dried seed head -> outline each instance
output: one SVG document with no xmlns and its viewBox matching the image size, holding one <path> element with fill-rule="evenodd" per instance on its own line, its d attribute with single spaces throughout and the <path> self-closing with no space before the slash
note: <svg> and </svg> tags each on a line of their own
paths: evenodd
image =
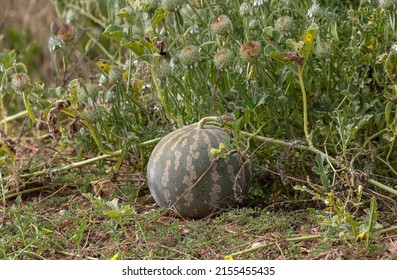
<svg viewBox="0 0 397 280">
<path fill-rule="evenodd" d="M 244 61 L 257 61 L 261 53 L 261 44 L 257 41 L 252 41 L 244 44 L 240 47 L 240 55 Z"/>
<path fill-rule="evenodd" d="M 320 6 L 315 2 L 314 2 L 312 6 L 309 8 L 308 12 L 308 16 L 311 18 L 319 18 L 322 14 L 322 10 Z"/>
<path fill-rule="evenodd" d="M 232 23 L 228 16 L 224 15 L 221 15 L 213 20 L 211 23 L 211 28 L 213 32 L 219 35 L 224 35 L 232 31 Z"/>
<path fill-rule="evenodd" d="M 317 44 L 316 48 L 315 53 L 318 58 L 327 58 L 331 55 L 332 49 L 331 44 L 325 41 L 321 41 Z"/>
<path fill-rule="evenodd" d="M 181 63 L 187 66 L 193 66 L 198 62 L 199 58 L 199 50 L 196 46 L 190 45 L 181 50 L 179 54 L 179 58 Z"/>
<path fill-rule="evenodd" d="M 279 18 L 278 18 L 275 23 L 275 29 L 283 33 L 286 32 L 292 32 L 294 28 L 294 22 L 292 17 L 288 16 L 284 16 Z"/>
<path fill-rule="evenodd" d="M 219 69 L 224 69 L 230 67 L 233 63 L 235 58 L 234 54 L 231 50 L 227 49 L 221 49 L 215 54 L 214 58 L 214 62 L 215 66 Z"/>
<path fill-rule="evenodd" d="M 176 11 L 180 9 L 182 5 L 186 1 L 180 0 L 163 0 L 162 3 L 162 7 L 165 11 L 170 12 Z"/>
<path fill-rule="evenodd" d="M 123 72 L 121 67 L 119 67 L 115 66 L 111 68 L 108 75 L 109 82 L 112 84 L 114 84 L 120 81 L 123 77 Z"/>
<path fill-rule="evenodd" d="M 64 23 L 60 29 L 59 30 L 57 36 L 60 39 L 66 42 L 73 40 L 74 36 L 74 30 L 73 26 L 72 26 L 68 24 Z"/>
<path fill-rule="evenodd" d="M 30 80 L 28 75 L 25 73 L 16 73 L 12 75 L 11 80 L 12 86 L 13 86 L 15 90 L 19 91 L 26 87 Z"/>
<path fill-rule="evenodd" d="M 245 2 L 241 4 L 239 10 L 240 11 L 240 15 L 243 17 L 247 17 L 251 16 L 252 10 L 250 6 L 246 3 Z"/>
<path fill-rule="evenodd" d="M 384 10 L 392 10 L 395 4 L 397 4 L 397 0 L 379 0 L 379 7 Z"/>
<path fill-rule="evenodd" d="M 48 47 L 51 53 L 52 52 L 53 52 L 60 48 L 64 45 L 64 41 L 57 36 L 56 36 L 52 34 L 51 35 L 48 42 Z"/>
<path fill-rule="evenodd" d="M 254 7 L 259 7 L 264 5 L 264 3 L 266 3 L 270 0 L 254 0 L 253 3 Z"/>
</svg>

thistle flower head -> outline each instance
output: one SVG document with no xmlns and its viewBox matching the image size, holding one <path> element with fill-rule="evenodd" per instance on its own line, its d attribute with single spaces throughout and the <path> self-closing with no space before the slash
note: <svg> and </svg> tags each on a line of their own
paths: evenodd
<svg viewBox="0 0 397 280">
<path fill-rule="evenodd" d="M 196 46 L 190 45 L 181 50 L 179 54 L 179 58 L 181 63 L 187 66 L 193 66 L 198 62 L 199 58 L 199 50 Z"/>
<path fill-rule="evenodd" d="M 312 6 L 309 8 L 308 12 L 308 16 L 311 18 L 318 18 L 320 17 L 322 13 L 322 9 L 321 9 L 320 5 L 318 5 L 315 1 Z"/>
<path fill-rule="evenodd" d="M 229 67 L 233 64 L 235 57 L 233 51 L 232 51 L 229 49 L 221 49 L 219 50 L 218 50 L 214 57 L 214 62 L 215 66 L 219 69 L 224 69 Z"/>
<path fill-rule="evenodd" d="M 172 73 L 172 69 L 170 63 L 165 59 L 161 59 L 157 64 L 154 69 L 154 74 L 158 79 L 163 80 L 167 79 L 171 74 Z"/>
<path fill-rule="evenodd" d="M 384 10 L 390 10 L 395 6 L 393 5 L 397 4 L 397 0 L 379 0 L 379 7 Z"/>
<path fill-rule="evenodd" d="M 283 16 L 279 18 L 278 18 L 275 23 L 275 29 L 283 33 L 284 32 L 291 32 L 294 28 L 294 21 L 292 17 L 288 16 Z"/>
<path fill-rule="evenodd" d="M 332 49 L 331 44 L 326 41 L 320 41 L 317 45 L 315 51 L 316 56 L 319 58 L 327 58 L 331 55 Z"/>
<path fill-rule="evenodd" d="M 11 79 L 11 83 L 14 89 L 18 91 L 24 89 L 29 82 L 30 81 L 29 76 L 25 73 L 16 73 L 12 75 Z"/>
<path fill-rule="evenodd" d="M 94 104 L 90 104 L 86 105 L 83 111 L 82 115 L 84 119 L 90 123 L 95 123 L 102 119 L 103 114 L 103 110 L 102 110 L 101 106 L 96 103 L 92 103 Z"/>
<path fill-rule="evenodd" d="M 263 5 L 269 1 L 267 0 L 254 0 L 253 2 L 253 6 L 255 7 L 259 7 Z"/>
<path fill-rule="evenodd" d="M 224 15 L 221 15 L 214 19 L 211 23 L 211 30 L 215 33 L 219 35 L 224 35 L 231 31 L 232 31 L 232 23 L 228 16 Z"/>
<path fill-rule="evenodd" d="M 74 37 L 74 30 L 73 26 L 70 25 L 66 23 L 64 23 L 61 28 L 60 28 L 58 32 L 57 37 L 65 42 L 71 41 Z"/>
<path fill-rule="evenodd" d="M 121 67 L 115 66 L 111 68 L 109 72 L 108 77 L 110 83 L 114 84 L 120 81 L 123 77 L 123 71 Z"/>
<path fill-rule="evenodd" d="M 252 10 L 250 6 L 246 3 L 245 2 L 241 4 L 239 9 L 240 13 L 241 16 L 243 17 L 247 17 L 251 16 L 252 12 Z"/>
<path fill-rule="evenodd" d="M 257 41 L 252 41 L 250 42 L 244 43 L 240 48 L 240 55 L 244 61 L 257 61 L 261 53 L 262 47 L 261 49 L 261 44 Z"/>
</svg>

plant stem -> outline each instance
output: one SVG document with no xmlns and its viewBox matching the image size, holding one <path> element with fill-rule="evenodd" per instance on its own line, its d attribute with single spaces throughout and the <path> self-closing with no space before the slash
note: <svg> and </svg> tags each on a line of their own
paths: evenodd
<svg viewBox="0 0 397 280">
<path fill-rule="evenodd" d="M 386 191 L 392 194 L 397 195 L 397 190 L 388 186 L 385 185 L 372 179 L 369 179 L 368 182 L 373 185 Z"/>
<path fill-rule="evenodd" d="M 292 146 L 302 150 L 306 150 L 314 153 L 323 155 L 329 162 L 333 164 L 337 164 L 337 160 L 331 156 L 313 147 L 309 147 L 299 144 L 297 144 L 267 137 L 260 136 L 250 133 L 242 131 L 241 130 L 240 134 L 247 136 L 251 138 L 255 138 L 259 140 L 264 142 L 268 142 L 274 144 L 287 147 L 292 147 Z M 369 183 L 377 187 L 394 195 L 397 195 L 397 190 L 384 184 L 372 179 L 369 179 L 368 182 Z M 348 167 L 345 167 L 350 173 L 351 171 Z"/>
<path fill-rule="evenodd" d="M 307 105 L 307 96 L 304 84 L 303 77 L 303 66 L 299 68 L 298 76 L 302 94 L 303 104 L 303 119 L 304 131 L 309 147 L 313 147 L 312 141 L 312 137 L 308 130 L 308 124 Z"/>
<path fill-rule="evenodd" d="M 270 143 L 282 146 L 289 147 L 293 146 L 301 150 L 305 150 L 318 154 L 324 155 L 331 163 L 336 164 L 337 160 L 331 156 L 313 147 L 303 145 L 294 143 L 272 138 L 260 136 L 250 133 L 244 131 L 240 131 L 240 134 L 247 136 L 251 138 L 255 138 L 261 141 Z"/>
<path fill-rule="evenodd" d="M 397 231 L 397 226 L 393 226 L 388 228 L 387 228 L 377 231 L 376 234 L 382 234 L 387 233 L 393 231 Z"/>
<path fill-rule="evenodd" d="M 227 256 L 228 257 L 232 257 L 241 256 L 239 255 L 250 253 L 267 248 L 273 246 L 277 244 L 277 242 L 271 242 L 266 244 L 252 248 L 248 249 L 233 253 Z M 304 236 L 291 238 L 287 238 L 283 241 L 290 242 L 298 242 L 311 240 L 320 239 L 323 237 L 320 235 L 307 235 L 309 236 Z"/>
<path fill-rule="evenodd" d="M 0 121 L 0 124 L 4 124 L 11 121 L 18 119 L 27 115 L 29 111 L 25 110 L 23 111 L 22 111 L 18 113 L 11 116 L 9 116 Z"/>
<path fill-rule="evenodd" d="M 200 129 L 203 129 L 205 124 L 208 124 L 210 122 L 218 122 L 219 120 L 219 118 L 217 117 L 204 117 L 206 118 L 202 118 L 197 124 L 192 124 L 194 125 L 198 125 L 196 126 Z"/>
<path fill-rule="evenodd" d="M 35 121 L 35 120 L 32 109 L 31 108 L 30 102 L 27 97 L 27 94 L 24 90 L 23 92 L 23 99 L 26 110 L 28 113 L 31 123 L 32 125 Z"/>
</svg>

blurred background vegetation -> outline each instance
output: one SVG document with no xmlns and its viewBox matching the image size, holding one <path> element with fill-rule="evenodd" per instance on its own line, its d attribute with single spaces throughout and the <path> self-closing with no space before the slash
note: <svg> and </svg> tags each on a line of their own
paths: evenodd
<svg viewBox="0 0 397 280">
<path fill-rule="evenodd" d="M 55 79 L 55 74 L 53 68 L 52 56 L 48 50 L 48 40 L 50 33 L 50 27 L 52 22 L 57 22 L 58 20 L 52 1 L 46 0 L 22 0 L 14 1 L 0 0 L 0 49 L 3 50 L 7 49 L 16 51 L 18 55 L 18 61 L 23 61 L 30 69 L 29 73 L 33 80 L 41 81 L 45 83 L 52 83 Z"/>
</svg>

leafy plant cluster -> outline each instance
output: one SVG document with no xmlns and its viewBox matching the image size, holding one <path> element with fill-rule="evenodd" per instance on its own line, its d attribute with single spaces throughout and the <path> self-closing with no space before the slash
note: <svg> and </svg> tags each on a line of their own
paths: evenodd
<svg viewBox="0 0 397 280">
<path fill-rule="evenodd" d="M 12 144 L 7 138 L 8 122 L 24 114 L 29 116 L 30 126 L 46 123 L 50 134 L 60 147 L 75 146 L 80 161 L 87 152 L 99 154 L 98 161 L 106 156 L 119 158 L 114 171 L 118 171 L 128 153 L 132 153 L 139 160 L 141 169 L 145 164 L 152 144 L 160 137 L 175 128 L 196 122 L 205 117 L 216 116 L 218 121 L 233 134 L 238 145 L 244 145 L 255 163 L 256 178 L 252 190 L 253 198 L 277 199 L 281 183 L 287 187 L 287 193 L 294 189 L 308 193 L 327 208 L 319 214 L 324 224 L 348 229 L 355 238 L 369 237 L 375 226 L 377 192 L 393 197 L 396 195 L 397 155 L 396 147 L 397 125 L 397 47 L 395 43 L 396 17 L 396 1 L 275 1 L 269 0 L 181 1 L 177 0 L 125 1 L 58 1 L 54 2 L 61 24 L 52 26 L 48 46 L 54 59 L 58 85 L 46 86 L 29 78 L 29 72 L 35 71 L 17 60 L 15 52 L 2 52 L 0 58 L 0 103 L 3 120 L 0 153 L 0 161 L 6 167 L 0 176 L 10 179 L 16 155 Z M 370 209 L 369 222 L 360 222 L 358 214 L 363 204 Z M 374 199 L 362 201 L 363 194 Z"/>
</svg>

